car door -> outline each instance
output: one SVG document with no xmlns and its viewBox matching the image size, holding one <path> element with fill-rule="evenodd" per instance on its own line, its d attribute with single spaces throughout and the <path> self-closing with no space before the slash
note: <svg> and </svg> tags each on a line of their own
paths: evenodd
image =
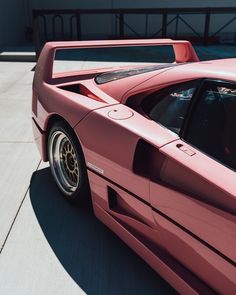
<svg viewBox="0 0 236 295">
<path fill-rule="evenodd" d="M 231 83 L 205 80 L 201 85 L 200 90 L 196 91 L 192 98 L 181 126 L 172 126 L 178 112 L 167 113 L 169 109 L 164 109 L 166 116 L 162 112 L 162 118 L 169 118 L 160 122 L 180 135 L 180 139 L 172 142 L 160 148 L 158 152 L 165 158 L 163 165 L 158 173 L 159 177 L 152 179 L 150 183 L 150 198 L 157 227 L 162 229 L 165 250 L 191 272 L 214 290 L 222 294 L 232 294 L 236 289 L 236 175 L 236 123 L 236 87 Z M 157 121 L 159 120 L 159 115 L 156 111 Z M 175 94 L 176 100 L 180 98 Z"/>
</svg>

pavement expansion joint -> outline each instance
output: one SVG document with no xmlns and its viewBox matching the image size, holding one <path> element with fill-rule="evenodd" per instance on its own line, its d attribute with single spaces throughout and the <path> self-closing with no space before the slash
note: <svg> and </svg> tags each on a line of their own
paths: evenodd
<svg viewBox="0 0 236 295">
<path fill-rule="evenodd" d="M 5 239 L 4 240 L 3 244 L 1 246 L 0 251 L 0 255 L 1 255 L 3 250 L 5 246 L 12 229 L 14 225 L 19 213 L 22 206 L 26 197 L 30 187 L 30 184 L 29 184 L 23 197 L 18 209 L 12 222 L 8 232 Z M 35 170 L 36 171 L 37 171 L 40 165 L 42 160 L 40 160 Z"/>
</svg>

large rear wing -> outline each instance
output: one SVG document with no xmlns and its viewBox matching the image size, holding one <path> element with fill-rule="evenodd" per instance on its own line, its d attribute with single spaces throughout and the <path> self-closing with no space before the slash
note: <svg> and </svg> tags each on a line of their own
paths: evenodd
<svg viewBox="0 0 236 295">
<path fill-rule="evenodd" d="M 50 83 L 53 78 L 53 66 L 55 55 L 56 50 L 63 49 L 70 49 L 91 48 L 120 47 L 143 46 L 172 46 L 173 48 L 176 63 L 196 62 L 200 60 L 190 42 L 183 40 L 161 39 L 144 39 L 138 40 L 110 40 L 88 41 L 73 41 L 53 42 L 49 42 L 45 44 L 39 57 L 36 69 L 36 71 L 39 75 L 38 76 L 44 81 Z"/>
</svg>

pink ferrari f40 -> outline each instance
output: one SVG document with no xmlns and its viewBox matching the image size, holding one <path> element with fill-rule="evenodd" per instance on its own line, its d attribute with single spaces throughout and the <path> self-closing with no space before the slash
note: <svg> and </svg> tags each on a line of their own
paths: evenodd
<svg viewBox="0 0 236 295">
<path fill-rule="evenodd" d="M 43 161 L 49 161 L 53 177 L 65 197 L 71 201 L 92 204 L 95 215 L 122 239 L 181 294 L 236 294 L 236 107 L 236 59 L 228 59 L 200 62 L 191 44 L 187 41 L 164 39 L 151 39 L 149 40 L 129 40 L 53 42 L 46 43 L 38 60 L 33 81 L 32 116 L 34 136 Z M 104 53 L 108 48 L 120 53 L 131 48 L 135 52 L 141 52 L 148 57 L 160 49 L 171 48 L 174 58 L 171 62 L 147 62 L 123 64 L 111 63 L 106 67 L 98 67 L 98 62 L 95 69 L 79 69 L 80 64 L 73 61 L 74 50 L 90 51 L 95 48 Z M 64 66 L 63 72 L 55 70 L 55 55 L 65 52 L 71 57 L 70 61 L 58 64 Z M 78 66 L 74 71 L 68 70 L 69 65 Z M 130 61 L 135 55 L 130 53 Z"/>
</svg>

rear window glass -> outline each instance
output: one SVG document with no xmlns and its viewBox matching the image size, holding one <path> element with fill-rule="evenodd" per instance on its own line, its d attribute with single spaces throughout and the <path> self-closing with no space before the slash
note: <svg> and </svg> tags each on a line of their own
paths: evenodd
<svg viewBox="0 0 236 295">
<path fill-rule="evenodd" d="M 104 68 L 109 68 L 123 66 L 131 66 L 147 64 L 166 63 L 171 63 L 175 61 L 175 57 L 173 47 L 168 45 L 163 46 L 129 46 L 100 48 L 60 49 L 56 50 L 55 58 L 53 68 L 53 74 L 63 72 L 67 72 L 83 70 L 89 69 Z"/>
</svg>

